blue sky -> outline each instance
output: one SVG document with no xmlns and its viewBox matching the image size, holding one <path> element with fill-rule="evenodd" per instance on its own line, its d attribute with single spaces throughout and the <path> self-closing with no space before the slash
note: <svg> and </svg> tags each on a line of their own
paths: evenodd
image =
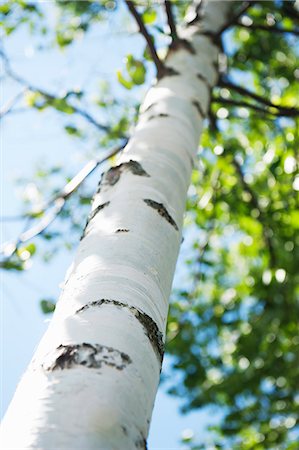
<svg viewBox="0 0 299 450">
<path fill-rule="evenodd" d="M 32 83 L 49 90 L 56 92 L 66 87 L 70 88 L 88 85 L 91 92 L 94 85 L 94 75 L 101 76 L 116 86 L 116 70 L 122 67 L 125 55 L 140 45 L 140 37 L 135 35 L 126 36 L 118 30 L 115 34 L 115 23 L 107 21 L 98 27 L 86 38 L 63 52 L 52 49 L 41 52 L 35 50 L 36 41 L 24 29 L 8 38 L 5 44 L 6 51 L 10 56 L 14 70 Z M 27 365 L 38 342 L 48 325 L 48 318 L 40 312 L 39 302 L 42 297 L 58 298 L 59 286 L 72 259 L 72 252 L 62 251 L 46 265 L 39 257 L 33 258 L 33 266 L 21 274 L 1 273 L 1 322 L 2 327 L 1 348 L 2 383 L 1 390 L 1 414 L 3 415 L 20 377 Z M 49 111 L 40 113 L 32 111 L 6 116 L 3 121 L 1 135 L 2 171 L 2 207 L 1 216 L 17 215 L 22 212 L 21 189 L 15 187 L 15 179 L 19 177 L 32 178 L 37 163 L 45 168 L 54 164 L 67 165 L 68 172 L 75 174 L 78 169 L 83 166 L 89 156 L 97 153 L 96 144 L 79 143 L 65 135 L 59 114 Z M 159 391 L 155 406 L 149 442 L 149 449 L 184 449 L 179 443 L 179 438 L 184 429 L 193 429 L 196 434 L 202 436 L 204 424 L 210 420 L 208 413 L 192 413 L 183 417 L 178 413 L 179 401 L 166 395 L 163 386 Z M 2 227 L 2 242 L 15 238 L 23 226 L 22 222 L 3 222 Z M 2 106 L 21 89 L 14 82 L 2 82 L 1 95 Z M 103 169 L 98 169 L 89 182 L 95 185 Z M 100 37 L 104 38 L 105 45 L 101 45 Z M 36 244 L 42 245 L 37 237 Z"/>
</svg>

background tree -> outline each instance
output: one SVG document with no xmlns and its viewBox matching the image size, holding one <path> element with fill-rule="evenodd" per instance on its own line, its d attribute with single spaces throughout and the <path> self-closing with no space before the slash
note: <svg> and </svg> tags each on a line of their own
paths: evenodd
<svg viewBox="0 0 299 450">
<path fill-rule="evenodd" d="M 188 270 L 181 290 L 174 293 L 168 327 L 168 351 L 172 356 L 173 366 L 169 376 L 176 372 L 180 381 L 170 391 L 184 398 L 187 410 L 213 404 L 222 411 L 223 420 L 214 430 L 213 444 L 219 448 L 296 448 L 298 397 L 296 387 L 298 380 L 296 357 L 298 350 L 296 287 L 296 229 L 298 225 L 298 157 L 296 150 L 299 141 L 295 82 L 298 78 L 296 36 L 298 32 L 298 13 L 295 2 L 250 2 L 222 37 L 223 56 L 220 60 L 222 75 L 214 91 L 209 126 L 202 139 L 199 157 L 200 169 L 194 170 L 186 220 L 186 239 L 189 249 Z M 63 119 L 66 132 L 78 139 L 96 139 L 103 148 L 122 145 L 127 136 L 130 125 L 136 118 L 137 104 L 132 97 L 128 106 L 107 92 L 102 92 L 96 108 L 85 103 L 86 92 L 70 90 L 59 96 L 32 85 L 13 71 L 8 56 L 2 51 L 6 74 L 20 85 L 20 92 L 4 108 L 2 115 L 12 113 L 24 97 L 28 106 L 41 110 L 52 108 L 73 121 Z M 56 2 L 60 17 L 54 30 L 47 27 L 46 12 L 39 4 L 14 1 L 1 4 L 6 34 L 12 33 L 26 22 L 35 33 L 46 33 L 44 39 L 48 44 L 54 40 L 62 47 L 66 47 L 109 14 L 128 14 L 113 2 Z M 54 192 L 51 200 L 44 205 L 29 209 L 25 216 L 30 223 L 37 223 L 37 228 L 20 237 L 14 245 L 4 248 L 3 268 L 23 270 L 25 255 L 34 255 L 36 245 L 21 243 L 35 233 L 52 244 L 64 239 L 64 235 L 54 234 L 44 227 L 61 211 L 60 220 L 70 223 L 73 229 L 82 229 L 75 216 L 81 203 L 83 209 L 91 196 L 80 187 L 75 193 L 73 189 L 99 162 L 93 160 L 76 181 L 60 192 Z M 154 57 L 147 47 L 133 55 L 128 55 L 125 70 L 118 73 L 118 80 L 125 89 L 136 89 L 144 83 Z M 152 31 L 157 49 L 170 42 L 161 24 L 165 23 L 160 5 L 152 3 L 141 8 L 143 20 Z M 173 2 L 172 12 L 177 23 L 182 19 L 187 3 Z M 96 135 L 78 127 L 77 117 L 83 117 L 96 131 Z M 175 34 L 172 17 L 166 7 L 172 38 Z M 206 448 L 204 444 L 189 442 L 190 448 Z M 43 307 L 47 312 L 53 306 L 44 302 Z M 108 116 L 113 117 L 112 126 Z"/>
</svg>

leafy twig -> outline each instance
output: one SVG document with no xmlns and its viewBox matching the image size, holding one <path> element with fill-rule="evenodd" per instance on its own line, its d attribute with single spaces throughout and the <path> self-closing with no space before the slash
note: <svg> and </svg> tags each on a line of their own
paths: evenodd
<svg viewBox="0 0 299 450">
<path fill-rule="evenodd" d="M 130 12 L 133 16 L 137 23 L 140 31 L 147 43 L 152 58 L 157 70 L 157 74 L 158 78 L 162 77 L 164 73 L 164 66 L 161 60 L 160 60 L 155 47 L 154 44 L 152 36 L 150 35 L 145 26 L 141 16 L 138 12 L 133 1 L 129 0 L 125 0 L 126 3 Z"/>
</svg>

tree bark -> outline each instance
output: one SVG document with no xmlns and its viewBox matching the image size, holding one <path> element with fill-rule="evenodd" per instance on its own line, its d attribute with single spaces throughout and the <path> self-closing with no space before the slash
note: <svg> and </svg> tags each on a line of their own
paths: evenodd
<svg viewBox="0 0 299 450">
<path fill-rule="evenodd" d="M 227 20 L 231 2 L 209 1 L 202 6 L 202 19 L 177 30 L 180 38 L 170 50 L 165 62 L 166 73 L 149 91 L 141 107 L 138 124 L 116 167 L 103 174 L 75 259 L 66 277 L 65 284 L 52 321 L 36 352 L 17 390 L 3 423 L 2 446 L 6 449 L 85 449 L 126 450 L 145 449 L 149 426 L 161 368 L 169 296 L 181 239 L 181 230 L 189 181 L 203 123 L 209 107 L 211 89 L 218 79 L 218 59 L 219 49 L 209 33 L 220 30 Z"/>
</svg>

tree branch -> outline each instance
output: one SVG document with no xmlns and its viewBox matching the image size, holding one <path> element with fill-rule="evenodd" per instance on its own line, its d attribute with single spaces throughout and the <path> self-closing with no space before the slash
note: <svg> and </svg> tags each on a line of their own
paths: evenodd
<svg viewBox="0 0 299 450">
<path fill-rule="evenodd" d="M 39 215 L 45 213 L 50 207 L 51 209 L 39 222 L 20 234 L 18 238 L 14 241 L 8 242 L 3 244 L 0 253 L 2 253 L 6 259 L 9 259 L 16 251 L 19 245 L 30 240 L 40 234 L 52 223 L 63 208 L 66 201 L 72 194 L 82 183 L 97 167 L 110 158 L 118 153 L 123 149 L 127 142 L 127 139 L 123 144 L 117 147 L 110 152 L 103 159 L 94 159 L 88 162 L 64 187 L 54 196 L 48 201 L 44 205 L 39 211 L 34 211 L 23 216 L 33 221 L 35 215 Z"/>
<path fill-rule="evenodd" d="M 157 77 L 160 78 L 163 76 L 164 72 L 164 66 L 162 62 L 159 58 L 156 49 L 154 45 L 153 39 L 149 33 L 148 32 L 140 15 L 137 10 L 133 1 L 129 0 L 125 0 L 126 3 L 130 12 L 133 16 L 138 26 L 141 33 L 145 39 L 147 43 L 148 47 L 157 70 Z"/>
<path fill-rule="evenodd" d="M 173 14 L 171 2 L 170 0 L 164 0 L 164 5 L 167 17 L 168 23 L 170 29 L 170 33 L 173 41 L 176 41 L 178 38 L 176 27 L 176 25 Z"/>
<path fill-rule="evenodd" d="M 10 99 L 8 101 L 4 106 L 0 112 L 0 119 L 6 115 L 6 114 L 10 113 L 12 109 L 18 102 L 23 96 L 27 90 L 27 88 L 25 87 L 13 97 Z"/>
<path fill-rule="evenodd" d="M 232 106 L 249 108 L 261 113 L 265 114 L 269 114 L 276 117 L 279 116 L 284 116 L 281 114 L 275 113 L 268 111 L 268 110 L 257 105 L 252 104 L 244 101 L 240 101 L 232 99 L 228 99 L 220 97 L 212 97 L 212 102 L 217 103 L 219 103 Z"/>
<path fill-rule="evenodd" d="M 216 35 L 219 36 L 225 31 L 229 28 L 237 23 L 239 18 L 252 6 L 253 6 L 255 2 L 253 1 L 245 1 L 236 12 L 236 14 L 232 16 L 228 22 L 224 24 L 222 28 L 218 31 L 217 31 Z"/>
<path fill-rule="evenodd" d="M 50 93 L 31 84 L 26 80 L 14 72 L 11 67 L 9 60 L 7 56 L 1 48 L 0 50 L 0 55 L 4 62 L 5 71 L 8 76 L 24 87 L 22 92 L 23 94 L 27 91 L 31 91 L 39 94 L 48 100 L 53 101 L 62 100 L 71 94 L 67 93 L 65 97 L 57 97 L 51 93 Z M 98 129 L 102 131 L 109 132 L 110 128 L 107 126 L 100 123 L 89 113 L 80 107 L 73 104 L 69 104 L 69 105 L 75 113 L 86 119 L 90 123 Z M 0 118 L 12 110 L 13 105 L 10 107 L 4 107 L 0 114 Z M 20 93 L 15 97 L 19 97 L 16 99 L 19 100 L 21 93 Z"/>
<path fill-rule="evenodd" d="M 292 108 L 284 106 L 273 104 L 270 100 L 247 89 L 241 86 L 237 85 L 230 81 L 220 79 L 218 85 L 221 87 L 225 87 L 233 90 L 237 92 L 242 95 L 249 97 L 271 108 L 274 108 L 279 111 L 280 115 L 286 116 L 293 117 L 297 116 L 299 114 L 299 110 L 296 108 Z"/>
<path fill-rule="evenodd" d="M 291 17 L 299 23 L 299 12 L 294 8 L 292 3 L 290 2 L 282 2 L 282 9 L 285 14 L 290 16 Z"/>
<path fill-rule="evenodd" d="M 256 24 L 254 23 L 250 25 L 247 25 L 239 21 L 236 25 L 247 29 L 256 30 L 261 30 L 269 32 L 280 33 L 278 34 L 284 33 L 288 33 L 292 34 L 296 36 L 299 36 L 299 30 L 297 29 L 286 29 L 281 27 L 273 26 L 269 26 L 261 24 Z"/>
</svg>

